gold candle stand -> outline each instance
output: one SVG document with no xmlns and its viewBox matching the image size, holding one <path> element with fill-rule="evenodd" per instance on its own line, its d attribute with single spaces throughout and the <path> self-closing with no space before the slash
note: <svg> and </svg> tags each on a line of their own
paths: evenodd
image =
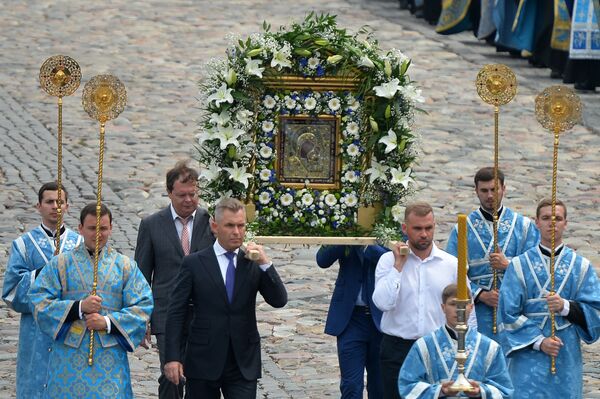
<svg viewBox="0 0 600 399">
<path fill-rule="evenodd" d="M 552 214 L 551 219 L 552 225 L 550 266 L 549 264 L 551 284 L 550 294 L 555 294 L 555 239 L 556 217 L 556 201 L 559 135 L 570 129 L 581 120 L 581 102 L 579 98 L 571 88 L 561 85 L 557 85 L 548 87 L 537 96 L 535 102 L 535 111 L 538 122 L 545 128 L 552 132 L 554 137 L 553 144 L 552 189 L 551 195 L 552 207 Z M 554 338 L 556 330 L 555 316 L 554 312 L 550 312 L 551 328 L 551 337 Z M 551 356 L 551 373 L 556 374 L 556 358 Z"/>
<path fill-rule="evenodd" d="M 63 223 L 62 204 L 62 138 L 63 131 L 62 120 L 62 114 L 63 96 L 67 96 L 72 94 L 76 91 L 80 84 L 81 78 L 81 71 L 77 62 L 68 56 L 56 55 L 45 60 L 40 69 L 39 78 L 41 86 L 49 95 L 58 97 L 57 163 L 57 222 L 55 240 L 55 249 L 54 256 L 60 252 L 60 231 Z"/>
<path fill-rule="evenodd" d="M 499 107 L 506 104 L 512 100 L 516 94 L 517 86 L 516 78 L 513 72 L 508 66 L 501 64 L 490 64 L 485 66 L 479 71 L 476 81 L 476 85 L 478 94 L 483 101 L 494 106 L 494 193 L 493 226 L 493 244 L 492 248 L 493 252 L 497 252 L 498 248 L 498 239 L 497 232 L 498 228 L 499 182 L 498 176 L 499 162 Z M 494 306 L 493 313 L 492 330 L 493 334 L 497 334 L 497 310 Z M 497 290 L 498 284 L 498 275 L 497 270 L 493 268 L 492 290 Z"/>
<path fill-rule="evenodd" d="M 100 123 L 100 137 L 99 152 L 96 212 L 96 231 L 94 257 L 93 280 L 91 295 L 96 295 L 98 275 L 100 228 L 102 197 L 102 191 L 103 169 L 105 142 L 105 125 L 107 121 L 116 118 L 123 110 L 126 104 L 127 98 L 126 91 L 124 86 L 119 79 L 111 75 L 97 75 L 90 80 L 84 87 L 82 102 L 84 110 L 88 113 L 88 115 Z M 89 366 L 93 366 L 94 342 L 94 331 L 90 329 L 90 337 L 88 361 Z"/>
<path fill-rule="evenodd" d="M 457 364 L 457 370 L 458 374 L 457 378 L 449 388 L 457 392 L 470 392 L 474 389 L 464 374 L 465 364 L 467 359 L 467 355 L 465 347 L 466 335 L 468 329 L 466 313 L 466 308 L 471 301 L 469 299 L 463 300 L 456 299 L 457 311 L 457 324 L 455 328 L 457 335 L 457 352 L 455 357 Z"/>
</svg>

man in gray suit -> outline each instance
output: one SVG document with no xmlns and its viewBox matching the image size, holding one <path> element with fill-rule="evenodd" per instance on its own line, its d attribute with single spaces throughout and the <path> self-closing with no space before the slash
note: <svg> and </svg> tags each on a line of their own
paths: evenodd
<svg viewBox="0 0 600 399">
<path fill-rule="evenodd" d="M 166 175 L 167 192 L 171 202 L 169 206 L 143 219 L 140 223 L 135 254 L 135 259 L 148 282 L 152 287 L 155 305 L 151 320 L 150 331 L 156 338 L 161 366 L 161 375 L 159 379 L 159 399 L 183 398 L 183 384 L 177 386 L 166 379 L 163 372 L 165 360 L 165 325 L 167 314 L 169 296 L 173 287 L 184 257 L 189 254 L 212 246 L 214 242 L 214 237 L 210 229 L 208 211 L 198 207 L 197 171 L 187 166 L 187 162 L 181 160 Z M 181 341 L 182 355 L 185 350 L 186 338 Z"/>
</svg>

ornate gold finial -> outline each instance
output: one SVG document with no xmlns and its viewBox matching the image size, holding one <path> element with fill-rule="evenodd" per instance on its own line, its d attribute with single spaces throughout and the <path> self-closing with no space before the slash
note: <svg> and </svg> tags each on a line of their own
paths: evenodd
<svg viewBox="0 0 600 399">
<path fill-rule="evenodd" d="M 84 87 L 82 102 L 84 110 L 88 113 L 89 116 L 103 123 L 109 120 L 114 119 L 123 111 L 127 101 L 127 96 L 125 87 L 118 78 L 112 75 L 97 75 L 92 78 Z"/>
<path fill-rule="evenodd" d="M 68 56 L 57 55 L 49 58 L 43 63 L 40 69 L 39 79 L 42 87 L 47 93 L 53 96 L 61 97 L 70 95 L 76 91 L 80 84 L 81 78 L 81 71 L 77 62 Z"/>
<path fill-rule="evenodd" d="M 512 100 L 516 94 L 517 87 L 516 78 L 512 70 L 504 64 L 487 64 L 479 72 L 476 79 L 476 85 L 478 94 L 483 101 L 494 106 L 498 106 L 506 104 Z"/>
<path fill-rule="evenodd" d="M 538 122 L 545 128 L 553 132 L 563 132 L 570 129 L 581 120 L 581 101 L 573 89 L 562 85 L 551 86 L 542 91 L 536 98 L 535 103 L 535 111 Z"/>
</svg>

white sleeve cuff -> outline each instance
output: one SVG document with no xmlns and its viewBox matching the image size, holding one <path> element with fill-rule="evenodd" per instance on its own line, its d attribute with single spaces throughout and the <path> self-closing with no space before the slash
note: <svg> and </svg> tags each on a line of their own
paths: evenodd
<svg viewBox="0 0 600 399">
<path fill-rule="evenodd" d="M 259 266 L 264 273 L 268 268 L 272 266 L 272 262 L 268 262 L 270 263 L 259 265 Z"/>
<path fill-rule="evenodd" d="M 563 298 L 563 307 L 562 311 L 558 314 L 560 314 L 560 316 L 566 316 L 569 314 L 570 308 L 570 302 L 567 300 Z"/>
<path fill-rule="evenodd" d="M 107 316 L 103 316 L 106 322 L 107 327 L 106 328 L 106 333 L 109 334 L 110 334 L 111 330 L 111 322 L 109 317 Z"/>
<path fill-rule="evenodd" d="M 546 337 L 542 336 L 540 337 L 539 337 L 533 345 L 533 349 L 537 351 L 540 351 L 541 345 L 543 341 Z"/>
<path fill-rule="evenodd" d="M 82 307 L 82 301 L 79 301 L 79 307 L 78 305 L 79 310 L 78 308 L 79 319 L 83 319 L 84 317 L 83 318 Z"/>
<path fill-rule="evenodd" d="M 34 271 L 31 271 L 30 278 L 30 286 L 33 285 L 34 282 L 36 277 L 36 270 L 32 270 Z"/>
</svg>

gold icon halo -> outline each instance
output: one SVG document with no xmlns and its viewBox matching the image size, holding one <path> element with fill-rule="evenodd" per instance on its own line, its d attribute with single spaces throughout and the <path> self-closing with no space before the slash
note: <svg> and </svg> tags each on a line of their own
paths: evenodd
<svg viewBox="0 0 600 399">
<path fill-rule="evenodd" d="M 570 129 L 581 120 L 581 102 L 579 97 L 572 88 L 562 85 L 556 85 L 545 88 L 536 98 L 535 103 L 535 111 L 538 122 L 545 128 L 553 132 L 562 132 Z"/>
<path fill-rule="evenodd" d="M 76 91 L 80 84 L 81 78 L 81 71 L 80 67 L 76 61 L 68 56 L 60 55 L 56 55 L 45 60 L 40 69 L 39 78 L 42 87 L 49 95 L 60 97 L 71 95 Z"/>
<path fill-rule="evenodd" d="M 112 75 L 95 75 L 84 87 L 82 101 L 83 107 L 89 116 L 103 123 L 109 120 L 114 119 L 123 111 L 127 101 L 127 95 L 125 87 L 119 79 Z"/>
<path fill-rule="evenodd" d="M 487 64 L 478 73 L 476 80 L 477 93 L 484 102 L 496 106 L 507 104 L 515 97 L 517 89 L 517 84 L 515 75 L 511 69 L 507 66 L 502 64 Z"/>
</svg>

